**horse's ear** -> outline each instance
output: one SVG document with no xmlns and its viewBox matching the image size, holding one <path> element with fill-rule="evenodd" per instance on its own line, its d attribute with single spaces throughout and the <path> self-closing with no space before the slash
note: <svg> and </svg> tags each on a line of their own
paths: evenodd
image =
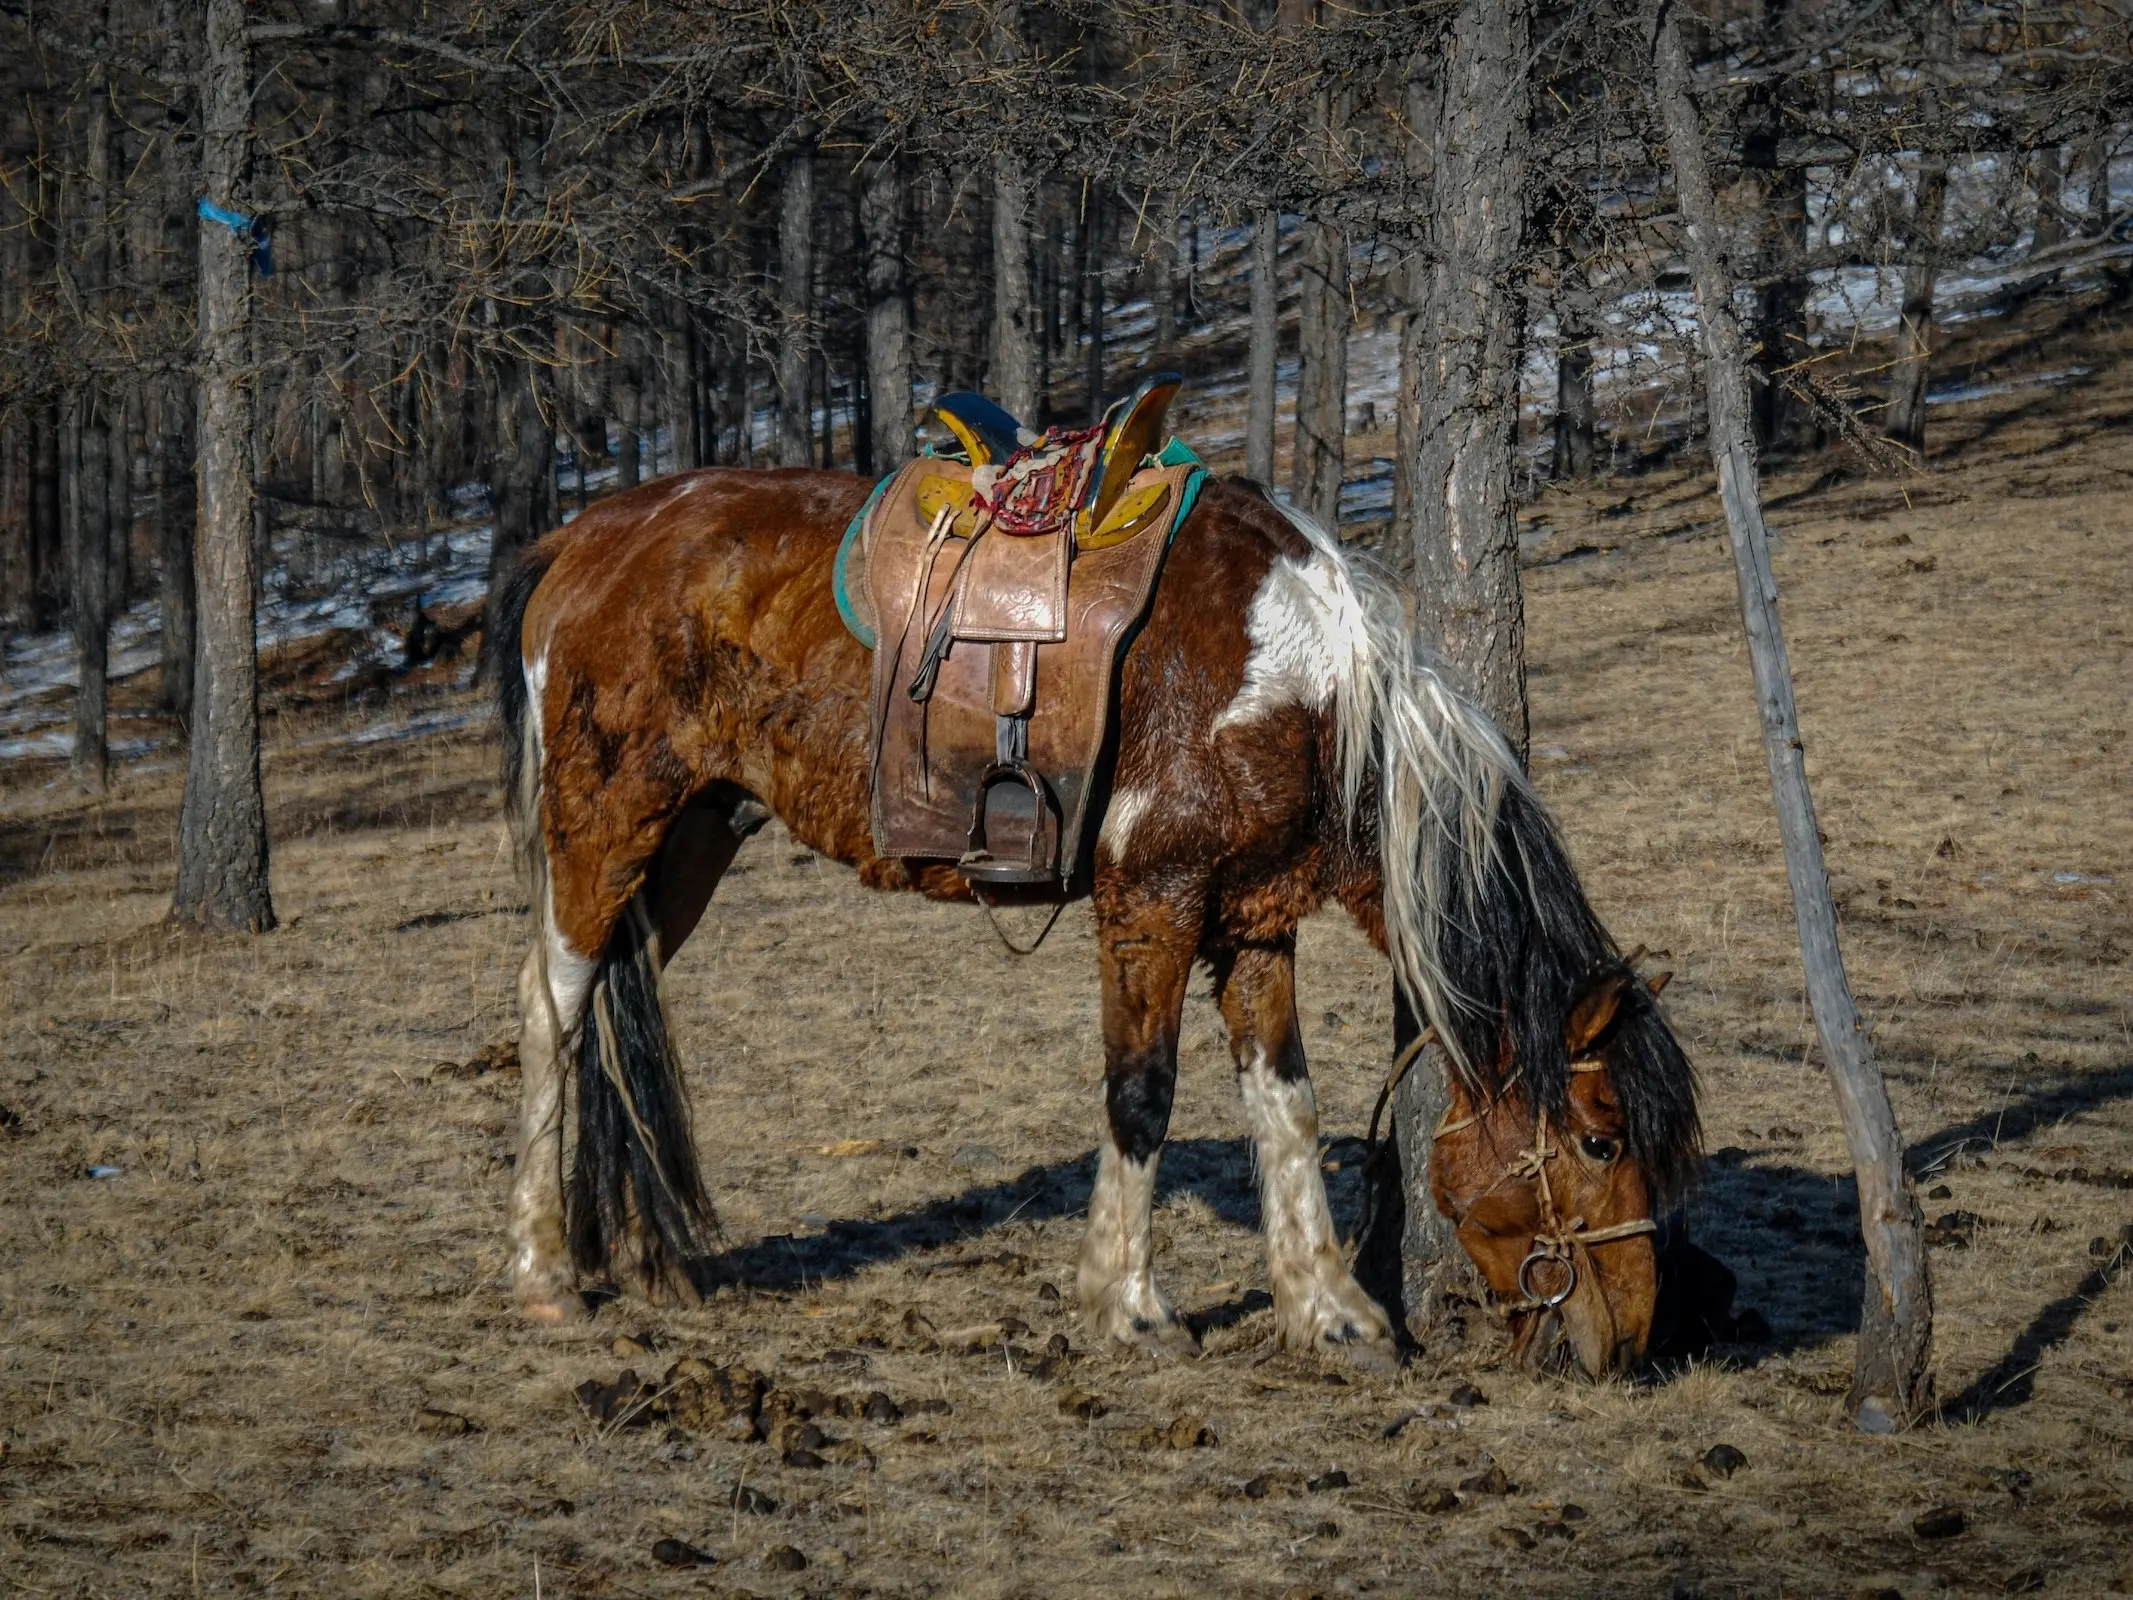
<svg viewBox="0 0 2133 1600">
<path fill-rule="evenodd" d="M 1611 1025 L 1619 1007 L 1623 991 L 1633 976 L 1626 968 L 1612 972 L 1591 987 L 1575 1004 L 1565 1026 L 1565 1041 L 1568 1054 L 1574 1059 L 1582 1055 Z"/>
<path fill-rule="evenodd" d="M 1672 970 L 1662 970 L 1646 980 L 1646 986 L 1650 993 L 1655 997 L 1661 994 L 1673 976 Z"/>
</svg>

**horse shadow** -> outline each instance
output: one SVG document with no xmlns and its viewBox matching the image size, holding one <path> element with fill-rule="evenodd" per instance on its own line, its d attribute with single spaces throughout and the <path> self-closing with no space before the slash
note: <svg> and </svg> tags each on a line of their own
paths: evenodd
<svg viewBox="0 0 2133 1600">
<path fill-rule="evenodd" d="M 697 1265 L 696 1275 L 706 1289 L 728 1284 L 768 1291 L 792 1291 L 815 1283 L 851 1277 L 872 1266 L 975 1241 L 1010 1222 L 1047 1222 L 1086 1213 L 1096 1167 L 1094 1154 L 1028 1168 L 1012 1177 L 974 1186 L 884 1218 L 834 1219 L 810 1233 L 770 1235 L 725 1251 Z M 1198 1197 L 1224 1222 L 1256 1229 L 1259 1215 L 1248 1140 L 1234 1139 L 1176 1139 L 1165 1144 L 1156 1187 L 1157 1205 L 1186 1193 Z"/>
<path fill-rule="evenodd" d="M 1713 1152 L 1687 1222 L 1700 1248 L 1737 1267 L 1743 1306 L 1761 1313 L 1769 1332 L 1753 1342 L 1719 1346 L 1728 1363 L 1749 1369 L 1856 1333 L 1865 1279 L 1855 1179 L 1765 1159 L 1770 1151 L 1727 1147 Z M 730 1284 L 779 1293 L 854 1275 L 872 1266 L 976 1241 L 1013 1221 L 1046 1222 L 1086 1213 L 1095 1171 L 1094 1154 L 1029 1168 L 881 1219 L 836 1219 L 811 1233 L 774 1235 L 741 1244 L 697 1265 L 705 1289 Z M 2000 1148 L 2112 1102 L 2133 1098 L 2133 1063 L 2113 1069 L 2028 1085 L 1994 1109 L 1917 1139 L 1906 1152 L 1906 1168 L 1921 1184 L 1966 1149 Z M 2069 1339 L 2098 1296 L 2133 1266 L 2133 1229 L 2068 1292 L 2040 1308 L 2002 1356 L 1941 1408 L 1947 1420 L 1970 1422 L 2029 1402 L 2041 1356 Z M 1247 1139 L 1177 1139 L 1165 1145 L 1156 1193 L 1158 1205 L 1181 1195 L 1197 1196 L 1224 1223 L 1256 1230 L 1260 1211 Z M 1351 1230 L 1363 1207 L 1357 1163 L 1344 1161 L 1328 1177 L 1329 1200 L 1344 1231 Z M 1201 1327 L 1227 1326 L 1270 1303 L 1256 1291 L 1189 1317 Z"/>
</svg>

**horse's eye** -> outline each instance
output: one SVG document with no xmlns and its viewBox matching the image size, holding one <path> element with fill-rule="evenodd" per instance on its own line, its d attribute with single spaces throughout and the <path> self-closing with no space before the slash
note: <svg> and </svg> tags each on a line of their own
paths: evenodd
<svg viewBox="0 0 2133 1600">
<path fill-rule="evenodd" d="M 1580 1137 L 1580 1145 L 1587 1157 L 1598 1163 L 1608 1163 L 1615 1159 L 1619 1151 L 1619 1147 L 1616 1141 L 1600 1136 L 1586 1135 Z"/>
</svg>

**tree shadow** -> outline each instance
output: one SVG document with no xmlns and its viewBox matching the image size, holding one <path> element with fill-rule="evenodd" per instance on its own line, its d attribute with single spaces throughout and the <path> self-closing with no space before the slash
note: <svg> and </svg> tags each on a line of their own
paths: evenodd
<svg viewBox="0 0 2133 1600">
<path fill-rule="evenodd" d="M 1994 1412 L 2024 1405 L 2034 1398 L 2035 1379 L 2045 1353 L 2067 1341 L 2090 1306 L 2123 1274 L 2133 1251 L 2133 1243 L 2122 1242 L 2086 1274 L 2071 1293 L 2046 1304 L 2017 1337 L 2004 1357 L 1941 1409 L 1942 1420 L 1955 1423 L 1977 1423 Z"/>
<path fill-rule="evenodd" d="M 2006 1098 L 2001 1106 L 1914 1142 L 1906 1152 L 1906 1168 L 1915 1179 L 1937 1170 L 1964 1151 L 1976 1147 L 1996 1148 L 1999 1144 L 2022 1140 L 2041 1127 L 2055 1124 L 2113 1101 L 2133 1098 L 2133 1062 L 2098 1072 L 2069 1075 L 2048 1083 L 2028 1085 Z"/>
</svg>

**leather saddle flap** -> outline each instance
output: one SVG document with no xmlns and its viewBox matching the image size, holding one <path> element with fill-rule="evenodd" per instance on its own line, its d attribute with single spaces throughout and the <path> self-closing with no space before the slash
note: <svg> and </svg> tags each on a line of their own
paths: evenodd
<svg viewBox="0 0 2133 1600">
<path fill-rule="evenodd" d="M 1069 531 L 1016 536 L 992 530 L 971 541 L 977 519 L 964 520 L 970 469 L 961 463 L 925 457 L 886 488 L 870 522 L 863 580 L 879 631 L 872 682 L 873 823 L 876 852 L 886 858 L 954 860 L 963 856 L 988 769 L 996 760 L 999 717 L 1026 716 L 1027 757 L 1057 801 L 1060 858 L 1079 862 L 1095 780 L 1113 713 L 1116 674 L 1126 640 L 1150 604 L 1166 546 L 1196 464 L 1143 470 L 1076 556 Z M 952 638 L 928 693 L 918 700 L 909 691 L 943 606 L 965 601 L 974 609 L 950 619 Z M 987 816 L 1001 842 L 1017 838 L 1016 786 L 997 784 Z M 989 551 L 996 564 L 976 565 Z"/>
<path fill-rule="evenodd" d="M 1071 532 L 1063 519 L 1058 531 L 1020 538 L 989 530 L 969 549 L 958 575 L 952 629 L 955 638 L 986 642 L 1057 642 L 1066 638 L 1068 578 L 1071 550 Z"/>
</svg>

